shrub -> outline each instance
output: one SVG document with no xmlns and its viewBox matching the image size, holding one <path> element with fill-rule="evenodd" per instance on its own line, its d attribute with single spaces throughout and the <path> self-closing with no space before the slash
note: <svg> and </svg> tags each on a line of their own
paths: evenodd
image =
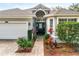
<svg viewBox="0 0 79 59">
<path fill-rule="evenodd" d="M 57 30 L 57 34 L 60 40 L 65 41 L 67 43 L 77 43 L 79 40 L 79 22 L 67 22 L 59 24 L 58 23 Z"/>
<path fill-rule="evenodd" d="M 32 47 L 33 45 L 32 41 L 27 41 L 27 47 Z"/>
<path fill-rule="evenodd" d="M 32 45 L 32 40 L 27 39 L 22 37 L 23 38 L 18 38 L 17 41 L 16 41 L 19 47 L 24 48 L 32 47 L 33 43 Z"/>
<path fill-rule="evenodd" d="M 26 48 L 27 44 L 27 40 L 24 38 L 18 38 L 17 41 L 17 45 L 18 43 L 19 47 Z"/>
</svg>

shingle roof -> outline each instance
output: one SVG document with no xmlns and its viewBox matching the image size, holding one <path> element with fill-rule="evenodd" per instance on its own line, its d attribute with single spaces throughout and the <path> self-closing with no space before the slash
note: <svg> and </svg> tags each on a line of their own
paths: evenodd
<svg viewBox="0 0 79 59">
<path fill-rule="evenodd" d="M 0 11 L 0 17 L 4 18 L 5 16 L 5 18 L 8 17 L 19 17 L 17 18 L 22 17 L 33 16 L 31 12 L 32 11 L 27 11 L 16 8 L 12 9 L 11 9 Z"/>
<path fill-rule="evenodd" d="M 55 14 L 79 14 L 79 12 L 70 10 L 64 9 L 59 9 L 55 11 Z"/>
<path fill-rule="evenodd" d="M 64 9 L 54 9 L 50 12 L 51 13 L 45 16 L 56 16 L 63 15 L 61 16 L 68 15 L 79 15 L 79 12 L 70 10 Z"/>
<path fill-rule="evenodd" d="M 10 18 L 8 17 L 12 18 L 10 17 L 14 18 L 18 17 L 16 18 L 20 18 L 23 17 L 21 18 L 25 17 L 23 18 L 35 16 L 32 12 L 32 10 L 33 8 L 28 9 L 22 10 L 18 8 L 13 8 L 15 9 L 11 9 L 0 11 L 0 18 Z M 70 16 L 75 15 L 79 16 L 79 12 L 65 9 L 54 9 L 50 11 L 50 14 L 45 15 L 45 17 L 50 16 L 60 16 L 63 15 L 61 16 L 68 15 L 72 15 Z M 39 9 L 37 8 L 41 9 L 40 8 L 46 9 L 50 9 L 41 4 L 40 4 L 35 7 L 34 8 Z"/>
<path fill-rule="evenodd" d="M 19 17 L 26 17 L 30 16 L 31 17 L 35 15 L 32 13 L 32 10 L 35 9 L 41 9 L 39 8 L 44 9 L 49 9 L 49 8 L 41 4 L 38 5 L 33 8 L 28 9 L 22 10 L 18 8 L 11 9 L 0 11 L 0 18 L 6 18 L 7 16 L 7 18 L 11 17 L 9 18 L 14 17 L 12 18 L 16 17 L 14 18 Z"/>
</svg>

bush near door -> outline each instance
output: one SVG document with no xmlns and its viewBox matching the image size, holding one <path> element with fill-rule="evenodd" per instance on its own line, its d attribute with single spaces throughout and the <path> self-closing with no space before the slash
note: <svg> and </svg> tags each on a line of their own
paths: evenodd
<svg viewBox="0 0 79 59">
<path fill-rule="evenodd" d="M 58 24 L 57 29 L 57 34 L 60 40 L 66 42 L 67 43 L 74 44 L 75 43 L 79 43 L 79 22 L 63 22 L 65 23 Z"/>
</svg>

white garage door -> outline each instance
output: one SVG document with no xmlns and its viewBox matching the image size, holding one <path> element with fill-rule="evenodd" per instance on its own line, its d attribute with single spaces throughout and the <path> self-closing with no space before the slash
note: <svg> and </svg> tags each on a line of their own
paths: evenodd
<svg viewBox="0 0 79 59">
<path fill-rule="evenodd" d="M 18 24 L 14 23 L 16 24 L 0 24 L 0 39 L 17 39 L 19 37 L 27 37 L 28 24 L 27 23 L 25 24 Z"/>
</svg>

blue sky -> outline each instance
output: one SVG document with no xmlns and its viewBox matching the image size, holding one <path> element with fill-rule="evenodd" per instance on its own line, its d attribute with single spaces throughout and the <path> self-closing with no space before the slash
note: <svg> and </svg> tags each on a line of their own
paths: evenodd
<svg viewBox="0 0 79 59">
<path fill-rule="evenodd" d="M 0 3 L 0 10 L 10 9 L 15 8 L 26 9 L 31 8 L 41 3 Z M 71 5 L 73 4 L 71 3 L 44 3 L 42 4 L 50 8 L 55 8 L 53 7 L 60 6 L 66 8 Z"/>
</svg>

